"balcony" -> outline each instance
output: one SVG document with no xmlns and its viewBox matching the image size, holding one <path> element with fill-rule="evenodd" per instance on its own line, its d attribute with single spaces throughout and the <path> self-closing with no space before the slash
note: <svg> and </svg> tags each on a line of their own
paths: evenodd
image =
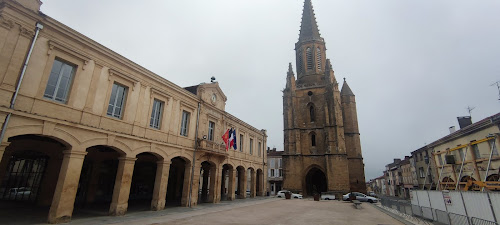
<svg viewBox="0 0 500 225">
<path fill-rule="evenodd" d="M 218 144 L 212 141 L 210 141 L 202 139 L 198 139 L 198 144 L 197 151 L 200 151 L 217 155 L 224 156 L 229 156 L 228 151 L 226 151 L 226 149 L 225 144 Z"/>
</svg>

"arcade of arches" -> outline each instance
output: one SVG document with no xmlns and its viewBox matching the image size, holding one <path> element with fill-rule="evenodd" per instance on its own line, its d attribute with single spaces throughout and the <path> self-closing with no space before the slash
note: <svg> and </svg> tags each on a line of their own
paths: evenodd
<svg viewBox="0 0 500 225">
<path fill-rule="evenodd" d="M 0 204 L 4 206 L 19 207 L 14 210 L 24 210 L 32 207 L 45 208 L 49 214 L 48 223 L 69 222 L 73 214 L 84 210 L 117 216 L 126 214 L 127 209 L 144 210 L 160 210 L 172 206 L 187 206 L 205 202 L 216 203 L 220 201 L 259 196 L 264 194 L 264 180 L 262 169 L 246 164 L 241 165 L 233 164 L 227 156 L 214 156 L 201 152 L 193 168 L 191 162 L 192 158 L 189 154 L 173 153 L 168 156 L 159 151 L 146 151 L 136 154 L 132 154 L 113 145 L 100 144 L 89 146 L 73 146 L 60 138 L 38 135 L 29 134 L 13 136 L 1 145 L 0 157 Z M 192 194 L 190 195 L 191 178 L 193 179 Z M 196 172 L 191 176 L 192 171 Z"/>
</svg>

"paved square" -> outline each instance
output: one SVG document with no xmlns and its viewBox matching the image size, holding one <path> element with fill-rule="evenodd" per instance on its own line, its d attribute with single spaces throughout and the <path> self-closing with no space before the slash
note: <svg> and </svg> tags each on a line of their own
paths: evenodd
<svg viewBox="0 0 500 225">
<path fill-rule="evenodd" d="M 163 215 L 138 218 L 118 222 L 121 224 L 167 224 L 171 225 L 182 224 L 246 224 L 352 224 L 389 224 L 400 225 L 403 224 L 377 209 L 368 203 L 363 203 L 361 209 L 355 209 L 350 202 L 334 201 L 324 201 L 316 202 L 311 199 L 297 199 L 289 200 L 273 198 L 267 198 L 259 200 L 244 200 L 213 205 L 202 205 L 194 209 L 186 210 L 182 212 L 170 213 Z M 111 221 L 105 221 L 107 222 L 114 223 Z"/>
</svg>

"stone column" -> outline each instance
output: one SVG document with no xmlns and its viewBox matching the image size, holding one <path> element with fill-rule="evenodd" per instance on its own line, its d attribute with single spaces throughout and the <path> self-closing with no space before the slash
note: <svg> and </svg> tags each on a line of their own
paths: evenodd
<svg viewBox="0 0 500 225">
<path fill-rule="evenodd" d="M 213 203 L 217 203 L 220 202 L 220 195 L 221 189 L 220 191 L 221 185 L 220 186 L 221 179 L 221 175 L 222 169 L 220 165 L 216 164 L 216 165 L 210 167 L 210 185 L 209 202 Z"/>
<path fill-rule="evenodd" d="M 113 193 L 112 200 L 110 207 L 109 214 L 112 216 L 121 216 L 125 214 L 127 210 L 128 206 L 128 202 L 134 167 L 135 162 L 138 158 L 120 157 L 115 182 Z"/>
<path fill-rule="evenodd" d="M 246 198 L 247 182 L 247 170 L 243 170 L 239 172 L 238 177 L 238 189 L 239 197 L 240 199 L 244 199 Z"/>
<path fill-rule="evenodd" d="M 71 219 L 76 195 L 81 171 L 82 169 L 84 158 L 87 153 L 84 151 L 68 150 L 63 152 L 64 156 L 56 187 L 49 212 L 48 221 L 50 223 L 68 223 Z"/>
<path fill-rule="evenodd" d="M 250 191 L 250 197 L 253 198 L 256 196 L 256 173 L 255 171 L 251 171 L 250 175 L 251 177 L 250 186 L 251 184 Z"/>
<path fill-rule="evenodd" d="M 184 169 L 184 181 L 182 185 L 182 189 L 181 206 L 187 207 L 188 205 L 189 207 L 189 191 L 191 184 L 191 176 L 192 164 L 188 163 L 186 163 Z M 198 193 L 198 189 L 196 189 L 196 193 Z M 198 179 L 195 176 L 194 180 Z M 193 185 L 193 192 L 195 190 Z M 191 198 L 191 202 L 192 204 L 192 200 Z M 199 172 L 199 167 L 198 170 Z"/>
<path fill-rule="evenodd" d="M 190 190 L 192 187 L 191 198 L 191 206 L 196 206 L 197 204 L 199 187 L 200 171 L 200 165 L 195 165 L 193 177 L 193 182 L 191 183 L 192 166 L 194 166 L 191 164 L 186 164 L 184 177 L 184 181 L 182 194 L 181 205 L 185 207 L 189 206 Z"/>
<path fill-rule="evenodd" d="M 156 211 L 163 210 L 165 207 L 165 202 L 168 183 L 169 174 L 170 166 L 170 161 L 158 161 L 157 164 L 157 168 L 154 187 L 153 194 L 153 198 L 151 204 L 151 210 Z"/>
<path fill-rule="evenodd" d="M 237 171 L 235 168 L 228 170 L 229 176 L 228 189 L 227 200 L 231 200 L 231 201 L 235 199 L 236 180 L 236 175 Z"/>
</svg>

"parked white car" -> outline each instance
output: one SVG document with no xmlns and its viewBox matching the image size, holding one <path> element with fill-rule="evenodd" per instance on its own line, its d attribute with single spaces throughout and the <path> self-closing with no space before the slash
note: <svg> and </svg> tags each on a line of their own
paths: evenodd
<svg viewBox="0 0 500 225">
<path fill-rule="evenodd" d="M 360 201 L 361 202 L 365 202 L 374 203 L 378 202 L 378 199 L 370 196 L 368 196 L 362 193 L 356 192 L 351 192 L 356 196 L 356 200 Z M 343 200 L 346 201 L 350 198 L 349 197 L 350 193 L 346 193 L 348 194 L 343 195 Z"/>
<path fill-rule="evenodd" d="M 282 190 L 278 192 L 276 196 L 276 197 L 281 198 L 285 198 L 285 193 L 289 191 L 286 190 Z M 300 194 L 291 193 L 291 198 L 300 199 L 301 199 L 304 197 Z"/>
<path fill-rule="evenodd" d="M 9 190 L 9 194 L 7 194 L 8 198 L 11 200 L 15 200 L 15 199 L 19 200 L 28 199 L 31 193 L 31 191 L 29 188 L 21 187 L 19 188 L 12 188 Z"/>
<path fill-rule="evenodd" d="M 335 200 L 335 195 L 331 194 L 322 193 L 321 196 L 321 200 Z"/>
</svg>

